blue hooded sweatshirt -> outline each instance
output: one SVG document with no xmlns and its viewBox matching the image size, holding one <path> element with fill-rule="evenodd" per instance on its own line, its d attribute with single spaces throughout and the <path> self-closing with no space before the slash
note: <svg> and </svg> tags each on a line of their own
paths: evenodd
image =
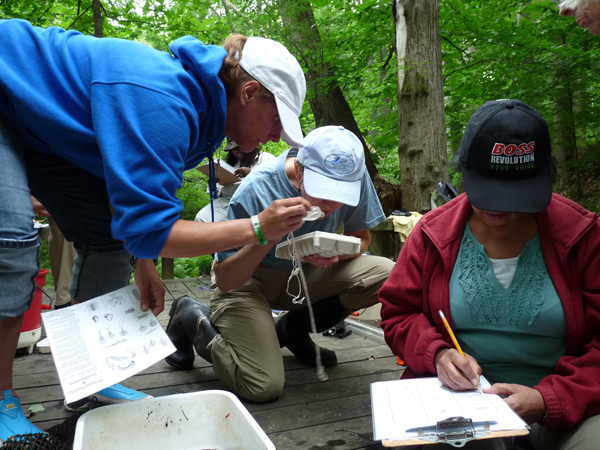
<svg viewBox="0 0 600 450">
<path fill-rule="evenodd" d="M 111 228 L 115 239 L 126 241 L 126 249 L 140 258 L 156 258 L 162 249 L 173 225 L 182 210 L 182 203 L 176 196 L 177 189 L 181 187 L 184 170 L 192 169 L 222 145 L 226 119 L 226 91 L 218 75 L 226 52 L 222 47 L 205 45 L 191 36 L 184 36 L 170 44 L 171 55 L 140 43 L 119 39 L 93 37 L 55 27 L 45 29 L 36 27 L 23 20 L 0 20 L 0 113 L 14 125 L 26 145 L 41 152 L 57 154 L 106 181 L 108 193 L 114 212 Z"/>
</svg>

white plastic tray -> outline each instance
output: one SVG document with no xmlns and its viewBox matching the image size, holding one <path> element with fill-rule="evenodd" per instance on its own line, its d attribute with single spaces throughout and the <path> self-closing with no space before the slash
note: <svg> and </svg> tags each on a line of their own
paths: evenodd
<svg viewBox="0 0 600 450">
<path fill-rule="evenodd" d="M 224 391 L 210 390 L 199 392 L 172 395 L 117 405 L 106 406 L 89 411 L 80 417 L 77 423 L 74 441 L 74 450 L 203 450 L 207 449 L 224 450 L 275 450 L 275 447 L 247 410 L 234 394 Z"/>
<path fill-rule="evenodd" d="M 330 257 L 345 254 L 356 254 L 360 252 L 360 248 L 361 242 L 360 238 L 318 231 L 308 233 L 295 239 L 296 249 L 300 257 L 304 256 L 317 254 L 324 257 Z M 283 259 L 293 259 L 291 253 L 291 243 L 287 241 L 277 245 L 276 250 L 276 257 Z"/>
</svg>

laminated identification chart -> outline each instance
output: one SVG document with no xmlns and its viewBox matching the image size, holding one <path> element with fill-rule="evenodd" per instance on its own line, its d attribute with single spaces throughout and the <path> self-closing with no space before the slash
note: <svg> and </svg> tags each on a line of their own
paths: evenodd
<svg viewBox="0 0 600 450">
<path fill-rule="evenodd" d="M 156 318 L 151 311 L 141 312 L 139 291 L 134 284 L 124 288 L 82 303 L 43 314 L 42 317 L 65 398 L 68 403 L 76 401 L 121 381 L 141 371 L 169 355 L 176 350 Z"/>
<path fill-rule="evenodd" d="M 482 394 L 477 391 L 454 391 L 444 386 L 436 377 L 372 383 L 371 388 L 375 440 L 390 440 L 417 437 L 417 428 L 434 426 L 440 421 L 459 416 L 472 419 L 476 423 L 489 421 L 491 431 L 526 429 L 525 424 L 520 418 L 499 396 L 492 394 Z M 481 387 L 485 388 L 491 385 L 481 376 Z"/>
</svg>

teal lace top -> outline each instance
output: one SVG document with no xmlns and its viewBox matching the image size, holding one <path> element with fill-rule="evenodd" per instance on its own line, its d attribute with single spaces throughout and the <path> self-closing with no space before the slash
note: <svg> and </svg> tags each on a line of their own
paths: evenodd
<svg viewBox="0 0 600 450">
<path fill-rule="evenodd" d="M 539 383 L 542 378 L 553 373 L 558 359 L 565 354 L 566 321 L 561 303 L 548 273 L 538 235 L 528 242 L 518 259 L 514 276 L 508 288 L 503 287 L 494 274 L 491 262 L 483 247 L 475 238 L 467 224 L 450 283 L 450 301 L 453 329 L 464 352 L 474 357 L 483 369 L 483 373 L 490 381 L 521 384 L 531 387 Z"/>
</svg>

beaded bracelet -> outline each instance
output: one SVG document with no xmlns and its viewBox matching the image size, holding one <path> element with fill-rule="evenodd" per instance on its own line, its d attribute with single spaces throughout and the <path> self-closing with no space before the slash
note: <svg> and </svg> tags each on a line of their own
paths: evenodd
<svg viewBox="0 0 600 450">
<path fill-rule="evenodd" d="M 251 217 L 251 219 L 252 225 L 259 244 L 260 246 L 264 246 L 268 243 L 267 242 L 264 237 L 257 214 Z"/>
</svg>

